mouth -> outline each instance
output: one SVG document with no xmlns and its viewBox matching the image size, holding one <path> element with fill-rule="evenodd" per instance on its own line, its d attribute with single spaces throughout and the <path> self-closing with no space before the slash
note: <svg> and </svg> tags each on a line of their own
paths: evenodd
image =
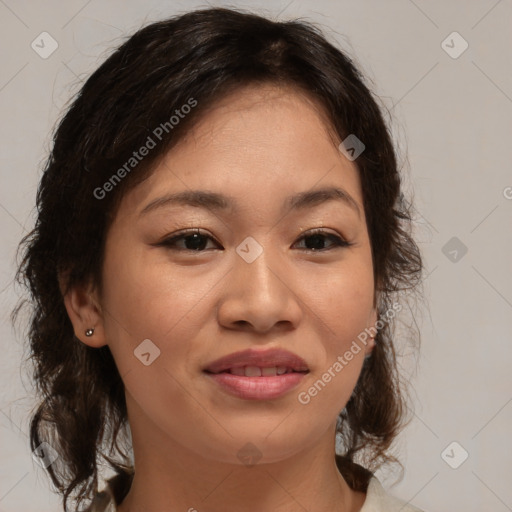
<svg viewBox="0 0 512 512">
<path fill-rule="evenodd" d="M 230 395 L 242 400 L 273 400 L 286 396 L 295 388 L 300 385 L 306 375 L 310 371 L 304 359 L 286 350 L 273 348 L 264 351 L 252 349 L 230 354 L 215 361 L 203 369 L 203 373 L 223 391 Z"/>
<path fill-rule="evenodd" d="M 271 348 L 273 349 L 261 350 L 249 349 L 242 351 L 233 353 L 216 360 L 203 369 L 204 372 L 212 374 L 228 373 L 239 376 L 254 377 L 268 377 L 282 375 L 290 373 L 308 373 L 309 369 L 306 361 L 297 355 L 289 351 L 283 349 Z"/>
<path fill-rule="evenodd" d="M 304 374 L 309 373 L 309 369 L 295 369 L 290 367 L 282 366 L 238 366 L 225 369 L 225 370 L 214 372 L 215 371 L 203 370 L 207 373 L 212 374 L 228 373 L 233 375 L 249 377 L 270 377 L 293 373 L 302 373 Z"/>
</svg>

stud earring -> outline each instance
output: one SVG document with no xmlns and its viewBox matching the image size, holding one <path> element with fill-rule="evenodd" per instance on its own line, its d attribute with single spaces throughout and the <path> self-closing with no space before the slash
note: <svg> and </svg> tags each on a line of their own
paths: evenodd
<svg viewBox="0 0 512 512">
<path fill-rule="evenodd" d="M 90 328 L 85 331 L 85 335 L 88 337 L 92 336 L 94 332 L 94 329 L 92 328 Z"/>
</svg>

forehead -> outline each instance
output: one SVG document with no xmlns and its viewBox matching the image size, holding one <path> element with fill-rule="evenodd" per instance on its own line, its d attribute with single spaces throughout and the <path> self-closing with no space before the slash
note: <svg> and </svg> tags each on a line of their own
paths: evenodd
<svg viewBox="0 0 512 512">
<path fill-rule="evenodd" d="M 322 107 L 302 92 L 292 88 L 269 85 L 251 85 L 235 91 L 218 101 L 206 111 L 190 131 L 164 156 L 148 179 L 131 191 L 123 201 L 127 210 L 140 213 L 149 201 L 170 192 L 180 192 L 200 188 L 239 198 L 241 204 L 251 204 L 255 197 L 268 206 L 281 205 L 284 198 L 296 193 L 325 186 L 342 186 L 361 205 L 361 194 L 357 167 L 338 150 L 337 143 Z"/>
<path fill-rule="evenodd" d="M 214 104 L 204 111 L 200 119 L 178 145 L 184 145 L 192 138 L 205 143 L 216 140 L 220 143 L 222 134 L 252 140 L 260 135 L 271 134 L 274 138 L 276 131 L 280 131 L 283 135 L 290 133 L 296 138 L 303 132 L 307 132 L 308 136 L 315 131 L 318 136 L 330 138 L 331 142 L 336 145 L 336 135 L 331 125 L 331 121 L 326 114 L 324 105 L 300 88 L 289 85 L 265 84 L 249 84 L 236 89 L 217 100 Z"/>
</svg>

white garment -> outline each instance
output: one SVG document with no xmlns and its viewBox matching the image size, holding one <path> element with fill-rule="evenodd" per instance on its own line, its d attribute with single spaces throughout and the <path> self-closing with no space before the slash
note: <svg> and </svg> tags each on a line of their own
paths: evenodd
<svg viewBox="0 0 512 512">
<path fill-rule="evenodd" d="M 423 512 L 423 511 L 388 493 L 383 487 L 379 480 L 373 475 L 368 484 L 365 502 L 359 512 Z M 107 487 L 102 493 L 98 494 L 95 501 L 87 512 L 117 512 L 117 508 L 112 494 Z"/>
<path fill-rule="evenodd" d="M 379 480 L 373 475 L 369 482 L 365 501 L 362 508 L 361 507 L 360 512 L 422 512 L 421 510 L 390 494 L 385 490 Z"/>
</svg>

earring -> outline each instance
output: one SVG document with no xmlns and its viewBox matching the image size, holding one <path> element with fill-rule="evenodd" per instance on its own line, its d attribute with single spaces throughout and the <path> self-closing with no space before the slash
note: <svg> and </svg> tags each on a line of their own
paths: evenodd
<svg viewBox="0 0 512 512">
<path fill-rule="evenodd" d="M 90 328 L 85 331 L 85 335 L 88 337 L 92 336 L 94 332 L 94 329 L 92 328 Z"/>
</svg>

